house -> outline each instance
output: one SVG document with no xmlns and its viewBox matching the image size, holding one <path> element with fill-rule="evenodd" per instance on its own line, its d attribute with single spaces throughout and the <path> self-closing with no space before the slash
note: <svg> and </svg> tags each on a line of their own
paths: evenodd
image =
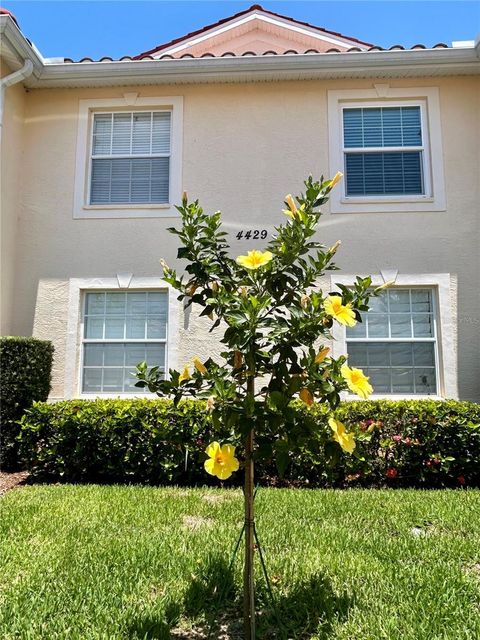
<svg viewBox="0 0 480 640">
<path fill-rule="evenodd" d="M 336 282 L 350 284 L 355 274 L 372 274 L 376 285 L 392 279 L 395 285 L 375 303 L 365 322 L 353 330 L 339 330 L 334 355 L 345 353 L 370 375 L 378 397 L 438 397 L 480 400 L 480 226 L 479 158 L 480 140 L 479 41 L 384 49 L 361 40 L 297 21 L 254 5 L 244 11 L 131 58 L 91 60 L 48 59 L 25 37 L 13 16 L 4 10 L 0 16 L 2 71 L 2 334 L 31 335 L 52 340 L 55 346 L 52 399 L 136 393 L 130 373 L 141 359 L 177 369 L 196 355 L 205 358 L 219 353 L 218 333 L 209 334 L 209 323 L 182 307 L 161 279 L 160 256 L 177 268 L 175 239 L 165 230 L 179 221 L 175 207 L 184 189 L 208 210 L 222 210 L 234 255 L 263 246 L 280 221 L 284 194 L 300 192 L 306 175 L 345 173 L 322 217 L 319 238 L 327 245 L 342 240 L 337 262 L 342 271 L 329 274 L 322 286 L 331 291 Z"/>
</svg>

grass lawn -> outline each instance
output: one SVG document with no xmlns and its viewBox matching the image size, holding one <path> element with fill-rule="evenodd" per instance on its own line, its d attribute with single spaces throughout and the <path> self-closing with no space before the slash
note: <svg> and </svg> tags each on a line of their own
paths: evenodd
<svg viewBox="0 0 480 640">
<path fill-rule="evenodd" d="M 242 523 L 242 495 L 238 490 L 211 490 L 166 488 L 59 485 L 23 487 L 0 498 L 0 639 L 91 640 L 202 638 L 214 613 L 223 628 L 215 627 L 211 639 L 237 638 L 240 613 L 241 559 L 237 561 L 233 576 L 228 571 L 229 557 Z M 480 491 L 351 490 L 343 491 L 261 489 L 257 496 L 258 528 L 286 633 L 282 636 L 269 605 L 260 573 L 258 578 L 259 638 L 308 638 L 346 640 L 480 640 Z M 218 604 L 218 584 L 226 586 L 227 599 Z"/>
</svg>

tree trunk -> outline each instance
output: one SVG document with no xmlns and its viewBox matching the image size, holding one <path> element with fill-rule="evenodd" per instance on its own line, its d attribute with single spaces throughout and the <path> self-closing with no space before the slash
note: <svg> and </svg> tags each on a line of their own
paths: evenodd
<svg viewBox="0 0 480 640">
<path fill-rule="evenodd" d="M 254 577 L 254 467 L 253 455 L 254 441 L 254 430 L 252 429 L 247 436 L 245 444 L 245 482 L 244 489 L 245 511 L 245 550 L 244 573 L 244 630 L 245 640 L 255 640 L 255 600 Z M 253 395 L 254 391 L 254 377 L 252 376 L 248 381 L 247 392 Z"/>
<path fill-rule="evenodd" d="M 255 640 L 255 601 L 254 578 L 254 510 L 253 505 L 254 483 L 254 464 L 252 456 L 253 451 L 254 433 L 252 428 L 246 439 L 245 485 L 244 489 L 245 509 L 245 552 L 244 575 L 244 627 L 246 640 Z"/>
</svg>

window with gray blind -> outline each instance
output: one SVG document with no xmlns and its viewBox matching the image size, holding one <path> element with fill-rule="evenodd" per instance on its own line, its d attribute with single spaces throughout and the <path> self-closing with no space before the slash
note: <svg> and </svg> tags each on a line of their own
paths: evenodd
<svg viewBox="0 0 480 640">
<path fill-rule="evenodd" d="M 169 202 L 171 118 L 171 111 L 147 111 L 138 112 L 95 113 L 93 117 L 91 170 L 90 175 L 90 193 L 89 204 L 94 205 L 127 204 L 164 204 Z"/>
<path fill-rule="evenodd" d="M 159 366 L 160 371 L 166 372 L 166 353 L 168 306 L 168 296 L 167 292 L 149 291 L 138 291 L 134 292 L 86 292 L 85 300 L 83 330 L 82 393 L 144 393 L 135 387 L 136 379 L 134 375 L 137 364 L 145 360 L 151 366 Z"/>
<path fill-rule="evenodd" d="M 417 394 L 428 395 L 437 393 L 436 363 L 437 359 L 437 341 L 433 290 L 418 288 L 405 289 L 401 288 L 392 288 L 384 291 L 381 295 L 370 300 L 370 312 L 361 314 L 363 321 L 346 330 L 348 361 L 349 365 L 361 368 L 369 378 L 376 394 Z"/>
<path fill-rule="evenodd" d="M 343 134 L 346 196 L 373 196 L 420 195 L 425 194 L 424 173 L 424 139 L 420 106 L 402 106 L 376 107 L 353 107 L 343 108 Z"/>
</svg>

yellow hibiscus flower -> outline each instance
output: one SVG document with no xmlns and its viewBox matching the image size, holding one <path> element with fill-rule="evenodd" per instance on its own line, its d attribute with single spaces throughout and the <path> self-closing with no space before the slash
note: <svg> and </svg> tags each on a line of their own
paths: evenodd
<svg viewBox="0 0 480 640">
<path fill-rule="evenodd" d="M 207 374 L 208 373 L 207 369 L 198 357 L 195 357 L 193 360 L 194 367 L 203 375 Z"/>
<path fill-rule="evenodd" d="M 268 251 L 263 252 L 256 250 L 248 251 L 247 255 L 242 255 L 237 257 L 236 262 L 240 265 L 246 268 L 251 270 L 255 270 L 267 264 L 271 261 L 273 257 L 272 253 Z"/>
<path fill-rule="evenodd" d="M 332 417 L 330 417 L 328 421 L 329 426 L 333 429 L 333 438 L 338 442 L 342 449 L 344 451 L 350 454 L 353 453 L 356 446 L 353 433 L 348 433 L 344 424 L 338 420 Z"/>
<path fill-rule="evenodd" d="M 217 441 L 213 442 L 207 447 L 206 452 L 209 457 L 204 464 L 205 469 L 209 474 L 217 477 L 222 480 L 228 479 L 239 467 L 239 460 L 234 456 L 235 452 L 235 447 L 229 444 L 220 445 Z"/>
<path fill-rule="evenodd" d="M 191 377 L 188 366 L 185 366 L 183 372 L 180 374 L 179 379 L 179 384 L 180 384 L 184 381 L 190 380 L 192 378 Z"/>
<path fill-rule="evenodd" d="M 341 324 L 351 327 L 353 327 L 357 322 L 355 314 L 350 303 L 344 305 L 343 303 L 342 296 L 333 294 L 327 297 L 324 303 L 324 309 L 327 314 L 335 319 Z"/>
<path fill-rule="evenodd" d="M 346 381 L 349 388 L 352 392 L 366 400 L 373 391 L 373 388 L 369 382 L 369 378 L 364 374 L 362 370 L 354 367 L 351 368 L 345 364 L 341 366 L 341 373 Z"/>
</svg>

